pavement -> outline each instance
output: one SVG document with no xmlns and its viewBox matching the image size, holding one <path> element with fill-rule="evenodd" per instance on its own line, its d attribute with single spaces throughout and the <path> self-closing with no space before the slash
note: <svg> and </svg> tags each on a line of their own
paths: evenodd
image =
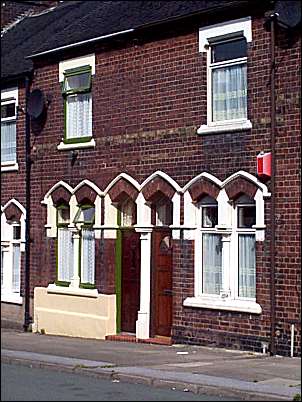
<svg viewBox="0 0 302 402">
<path fill-rule="evenodd" d="M 15 363 L 30 366 L 85 374 L 116 381 L 147 384 L 157 387 L 165 387 L 213 396 L 235 398 L 241 400 L 273 400 L 278 401 L 293 400 L 294 396 L 301 393 L 301 359 L 296 357 L 271 356 L 264 354 L 198 346 L 176 344 L 171 346 L 137 343 L 110 341 L 57 336 L 19 331 L 15 329 L 1 328 L 1 361 L 7 363 Z"/>
</svg>

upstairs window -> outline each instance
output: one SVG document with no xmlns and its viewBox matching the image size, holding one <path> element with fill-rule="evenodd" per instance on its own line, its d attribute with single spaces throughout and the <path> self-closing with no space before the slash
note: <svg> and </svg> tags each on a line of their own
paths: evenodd
<svg viewBox="0 0 302 402">
<path fill-rule="evenodd" d="M 210 44 L 210 62 L 209 67 L 210 83 L 211 111 L 212 109 L 211 122 L 221 122 L 239 119 L 247 119 L 247 45 L 246 40 L 243 36 L 242 38 L 232 39 L 220 42 L 214 42 Z"/>
<path fill-rule="evenodd" d="M 17 102 L 17 98 L 18 90 L 10 90 L 6 92 L 2 90 L 1 97 L 1 165 L 3 166 L 16 165 L 16 124 L 17 116 L 16 112 Z"/>
<path fill-rule="evenodd" d="M 91 66 L 87 65 L 79 68 L 69 69 L 64 72 L 64 79 L 62 85 L 62 93 L 64 97 L 65 119 L 65 142 L 72 143 L 90 141 L 92 136 L 92 105 L 91 82 Z"/>
<path fill-rule="evenodd" d="M 252 124 L 248 118 L 247 67 L 248 49 L 248 45 L 252 40 L 252 36 L 251 17 L 245 17 L 237 20 L 226 21 L 210 26 L 204 26 L 199 29 L 199 51 L 205 54 L 207 62 L 207 108 L 206 125 L 205 121 L 196 132 L 199 134 L 215 133 L 233 131 L 239 131 L 252 128 Z"/>
</svg>

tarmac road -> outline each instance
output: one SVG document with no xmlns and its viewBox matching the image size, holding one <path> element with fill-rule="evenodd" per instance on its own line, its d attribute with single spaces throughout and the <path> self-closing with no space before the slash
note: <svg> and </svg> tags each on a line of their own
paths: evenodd
<svg viewBox="0 0 302 402">
<path fill-rule="evenodd" d="M 157 388 L 141 384 L 129 384 L 125 382 L 119 382 L 94 378 L 83 375 L 50 370 L 43 368 L 33 368 L 20 365 L 10 364 L 1 364 L 1 401 L 229 401 L 237 399 L 220 398 L 198 394 L 194 394 L 189 392 Z"/>
</svg>

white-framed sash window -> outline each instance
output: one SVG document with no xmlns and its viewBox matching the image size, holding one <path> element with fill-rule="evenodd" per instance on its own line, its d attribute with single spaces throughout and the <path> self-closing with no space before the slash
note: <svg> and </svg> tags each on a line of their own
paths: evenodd
<svg viewBox="0 0 302 402">
<path fill-rule="evenodd" d="M 211 114 L 211 123 L 222 122 L 245 119 L 247 118 L 247 58 L 246 41 L 244 37 L 235 39 L 222 42 L 215 42 L 210 44 L 209 61 L 209 67 L 211 76 L 209 85 L 210 91 L 212 116 Z"/>
<path fill-rule="evenodd" d="M 1 240 L 1 301 L 16 303 L 22 303 L 22 299 L 20 295 L 21 287 L 21 254 L 24 250 L 24 240 L 20 234 L 24 234 L 24 227 L 21 229 L 21 222 L 17 221 L 10 222 L 6 221 L 4 216 L 2 216 L 2 223 L 1 227 L 3 236 Z"/>
<path fill-rule="evenodd" d="M 95 286 L 95 233 L 93 227 L 95 220 L 95 209 L 94 205 L 86 204 L 88 205 L 80 205 L 74 219 L 74 222 L 80 230 L 80 287 L 94 288 Z"/>
<path fill-rule="evenodd" d="M 218 204 L 216 200 L 209 196 L 203 197 L 198 206 L 197 213 L 197 235 L 198 237 L 197 242 L 199 250 L 197 254 L 197 263 L 200 267 L 202 273 L 199 277 L 198 292 L 199 295 L 219 295 L 222 288 L 222 246 L 221 235 L 216 231 L 215 227 L 218 223 Z"/>
<path fill-rule="evenodd" d="M 237 199 L 233 201 L 227 199 L 222 203 L 209 196 L 204 196 L 199 203 L 195 204 L 196 227 L 195 232 L 195 278 L 194 297 L 189 297 L 184 300 L 184 306 L 198 307 L 256 313 L 261 313 L 261 307 L 256 301 L 256 201 L 246 195 L 242 195 Z M 225 219 L 230 225 L 224 226 L 218 221 L 218 217 Z M 220 207 L 229 217 L 225 218 L 219 211 Z"/>
<path fill-rule="evenodd" d="M 235 297 L 256 300 L 256 239 L 255 237 L 256 231 L 253 227 L 256 223 L 256 206 L 254 200 L 245 195 L 243 195 L 234 202 L 234 220 L 233 235 L 235 240 L 233 249 L 236 253 L 237 258 L 236 260 L 237 274 L 235 278 Z"/>
<path fill-rule="evenodd" d="M 16 127 L 17 117 L 18 95 L 18 88 L 1 91 L 1 170 L 4 171 L 9 170 L 13 170 L 17 169 L 17 142 Z"/>
<path fill-rule="evenodd" d="M 72 233 L 68 227 L 70 223 L 70 209 L 68 205 L 61 205 L 57 207 L 57 279 L 56 284 L 65 286 L 69 285 L 72 279 L 73 275 L 73 242 Z"/>
<path fill-rule="evenodd" d="M 240 19 L 226 22 L 207 27 L 201 28 L 199 34 L 200 52 L 207 52 L 207 120 L 206 124 L 201 125 L 197 132 L 201 134 L 230 131 L 245 129 L 253 127 L 248 119 L 247 64 L 247 45 L 251 40 L 252 35 L 250 17 Z"/>
</svg>

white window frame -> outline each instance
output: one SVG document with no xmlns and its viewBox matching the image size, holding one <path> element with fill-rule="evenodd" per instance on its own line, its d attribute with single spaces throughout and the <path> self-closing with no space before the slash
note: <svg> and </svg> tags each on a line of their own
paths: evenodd
<svg viewBox="0 0 302 402">
<path fill-rule="evenodd" d="M 232 208 L 232 222 L 233 220 L 231 239 L 231 253 L 230 257 L 231 268 L 233 265 L 234 269 L 230 269 L 230 287 L 231 297 L 236 300 L 249 301 L 256 303 L 256 298 L 240 297 L 239 294 L 239 234 L 251 234 L 255 236 L 255 242 L 256 240 L 256 229 L 252 227 L 250 228 L 238 228 L 238 207 L 251 206 L 251 204 L 247 204 L 243 203 L 239 205 L 235 202 Z M 257 208 L 255 202 L 255 208 Z"/>
<path fill-rule="evenodd" d="M 57 253 L 56 257 L 57 259 L 56 263 L 57 267 L 57 274 L 56 283 L 60 286 L 64 286 L 64 283 L 67 287 L 67 282 L 69 285 L 71 281 L 73 276 L 73 240 L 71 236 L 70 242 L 72 243 L 68 246 L 72 248 L 72 256 L 71 267 L 69 267 L 70 271 L 69 270 L 70 278 L 68 279 L 61 279 L 63 270 L 61 266 L 60 265 L 60 253 L 65 251 L 61 249 L 60 241 L 59 237 L 62 230 L 67 230 L 72 236 L 72 231 L 69 229 L 70 223 L 70 209 L 69 205 L 60 205 L 60 206 L 56 208 L 57 220 L 56 224 L 57 228 L 57 234 L 56 238 L 57 244 Z M 69 210 L 69 220 L 65 222 L 59 222 L 59 216 L 60 210 L 65 208 Z"/>
<path fill-rule="evenodd" d="M 21 204 L 18 203 L 23 212 L 19 222 L 8 222 L 4 212 L 5 206 L 1 215 L 1 231 L 2 235 L 1 240 L 1 269 L 3 268 L 1 275 L 3 278 L 3 283 L 1 283 L 1 302 L 4 302 L 18 304 L 22 304 L 23 299 L 20 294 L 21 288 L 21 263 L 22 255 L 25 251 L 25 211 Z M 13 269 L 14 247 L 15 244 L 19 245 L 20 249 L 19 266 L 19 287 L 18 291 L 13 289 Z M 13 239 L 14 226 L 20 227 L 20 239 Z"/>
<path fill-rule="evenodd" d="M 201 228 L 202 209 L 201 204 L 195 205 L 195 236 L 194 241 L 195 245 L 194 262 L 195 267 L 194 272 L 194 296 L 186 298 L 183 303 L 184 306 L 244 312 L 259 314 L 263 311 L 261 307 L 256 301 L 256 298 L 239 297 L 238 278 L 239 269 L 238 246 L 238 233 L 250 233 L 255 235 L 255 240 L 257 240 L 256 235 L 258 227 L 254 224 L 252 228 L 237 228 L 237 205 L 229 202 L 218 194 L 218 224 L 213 228 Z M 220 295 L 202 293 L 203 268 L 202 263 L 202 233 L 211 231 L 211 233 L 221 234 L 222 238 L 222 286 Z M 256 209 L 256 221 L 258 216 L 263 214 L 257 213 L 257 208 L 262 207 L 263 203 L 259 204 L 257 192 L 254 198 Z M 230 223 L 230 226 L 222 224 L 221 219 L 224 219 Z M 222 215 L 220 209 L 229 215 L 227 218 Z"/>
<path fill-rule="evenodd" d="M 211 63 L 211 44 L 222 43 L 236 38 L 245 37 L 248 44 L 252 39 L 251 16 L 241 19 L 229 21 L 207 27 L 200 28 L 199 33 L 199 51 L 207 54 L 207 124 L 202 124 L 197 131 L 198 134 L 218 133 L 221 132 L 238 131 L 252 128 L 252 124 L 248 118 L 227 120 L 223 121 L 212 121 L 213 110 L 212 109 L 212 70 L 220 66 L 228 66 L 240 64 L 247 62 L 247 57 L 239 58 L 216 63 Z"/>
<path fill-rule="evenodd" d="M 196 269 L 195 288 L 195 295 L 198 297 L 209 297 L 218 298 L 221 296 L 217 294 L 209 294 L 203 292 L 203 234 L 213 234 L 222 235 L 218 232 L 216 227 L 203 227 L 202 223 L 203 221 L 203 207 L 212 207 L 214 204 L 203 204 L 200 202 L 197 206 L 196 215 L 197 227 L 196 231 L 197 231 L 195 239 L 195 265 Z M 218 213 L 218 203 L 216 207 L 217 209 L 217 215 Z M 222 279 L 222 287 L 223 285 L 223 278 Z M 223 276 L 223 270 L 221 275 Z"/>
<path fill-rule="evenodd" d="M 80 246 L 80 278 L 79 286 L 83 288 L 94 289 L 96 285 L 95 280 L 95 269 L 96 265 L 95 263 L 96 255 L 95 251 L 96 243 L 96 239 L 94 226 L 95 218 L 96 208 L 95 204 L 88 205 L 84 204 L 85 205 L 78 205 L 77 211 L 73 221 L 74 226 L 75 225 L 79 232 Z M 84 248 L 83 231 L 85 229 L 93 232 L 94 236 L 93 235 L 94 241 L 94 250 L 93 273 L 93 277 L 91 282 L 83 282 L 84 275 L 87 275 L 86 270 L 86 263 L 84 260 Z M 81 212 L 79 212 L 83 210 L 88 208 L 94 208 L 94 215 L 93 222 L 83 221 L 76 221 L 77 217 Z M 74 249 L 74 253 L 77 251 Z M 76 259 L 76 253 L 75 256 Z"/>
<path fill-rule="evenodd" d="M 18 89 L 19 88 L 16 87 L 12 88 L 1 90 L 1 106 L 2 106 L 14 103 L 15 105 L 15 115 L 11 117 L 3 118 L 1 116 L 1 125 L 3 121 L 4 122 L 15 122 L 16 126 L 16 151 L 14 160 L 9 161 L 5 161 L 5 162 L 1 160 L 1 172 L 16 171 L 18 170 L 17 155 L 17 118 L 18 96 Z M 1 141 L 2 143 L 2 138 Z"/>
<path fill-rule="evenodd" d="M 93 226 L 89 227 L 85 227 L 84 224 L 81 230 L 81 252 L 80 250 L 81 255 L 80 276 L 80 286 L 84 287 L 89 286 L 94 287 L 96 286 L 95 281 L 95 265 L 96 267 L 95 260 L 96 256 L 95 249 L 96 245 L 95 236 L 95 232 L 93 228 Z M 85 283 L 83 279 L 87 274 L 87 268 L 88 268 L 85 260 L 84 259 L 84 245 L 83 230 L 86 230 L 93 233 L 94 257 L 92 275 L 92 281 L 86 282 Z"/>
</svg>

